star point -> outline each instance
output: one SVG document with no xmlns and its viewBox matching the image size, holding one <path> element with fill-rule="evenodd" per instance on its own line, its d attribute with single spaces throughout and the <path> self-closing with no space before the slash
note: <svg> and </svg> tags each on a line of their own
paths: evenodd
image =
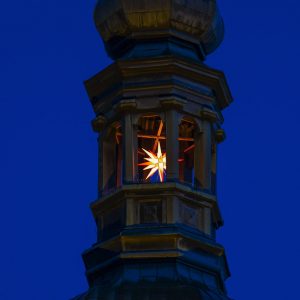
<svg viewBox="0 0 300 300">
<path fill-rule="evenodd" d="M 147 176 L 146 179 L 150 178 L 152 176 L 158 171 L 160 182 L 164 182 L 164 170 L 166 170 L 166 153 L 162 153 L 161 148 L 160 142 L 158 142 L 158 145 L 157 154 L 155 154 L 143 148 L 142 149 L 148 156 L 147 158 L 143 158 L 147 161 L 138 165 L 140 166 L 144 166 L 146 167 L 142 170 L 150 170 L 150 171 Z"/>
</svg>

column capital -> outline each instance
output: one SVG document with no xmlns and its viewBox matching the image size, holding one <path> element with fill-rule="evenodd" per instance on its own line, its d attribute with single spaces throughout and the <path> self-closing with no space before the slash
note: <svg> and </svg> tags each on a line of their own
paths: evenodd
<svg viewBox="0 0 300 300">
<path fill-rule="evenodd" d="M 161 106 L 165 109 L 167 110 L 174 109 L 182 109 L 186 103 L 186 101 L 182 99 L 176 97 L 173 97 L 169 98 L 162 98 L 160 101 Z"/>
<path fill-rule="evenodd" d="M 121 101 L 115 106 L 115 110 L 126 113 L 135 111 L 137 107 L 137 103 L 135 99 L 126 99 Z"/>
<path fill-rule="evenodd" d="M 214 111 L 208 108 L 204 107 L 200 110 L 199 114 L 201 119 L 206 120 L 210 122 L 217 122 L 219 119 L 218 114 Z"/>
</svg>

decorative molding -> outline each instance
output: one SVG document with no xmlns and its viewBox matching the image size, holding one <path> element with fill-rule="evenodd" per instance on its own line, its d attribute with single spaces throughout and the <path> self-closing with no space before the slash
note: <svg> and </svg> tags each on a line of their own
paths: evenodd
<svg viewBox="0 0 300 300">
<path fill-rule="evenodd" d="M 141 201 L 139 204 L 139 223 L 142 224 L 158 224 L 162 223 L 162 202 L 159 200 L 150 200 L 148 201 Z"/>
<path fill-rule="evenodd" d="M 203 217 L 199 215 L 199 208 L 194 207 L 187 205 L 184 203 L 180 203 L 180 209 L 181 221 L 185 224 L 192 227 L 202 230 L 202 228 L 199 228 L 199 218 Z"/>
<path fill-rule="evenodd" d="M 180 203 L 199 210 L 206 208 L 211 210 L 213 217 L 212 222 L 217 227 L 223 226 L 223 221 L 218 204 L 217 200 L 215 195 L 193 190 L 179 183 L 165 183 L 163 184 L 136 184 L 124 185 L 114 193 L 100 199 L 91 204 L 91 209 L 95 218 L 108 213 L 114 208 L 122 206 L 122 203 L 126 203 L 130 200 L 130 208 L 134 210 L 130 212 L 124 208 L 125 219 L 130 219 L 130 225 L 139 224 L 141 220 L 140 212 L 140 207 L 141 203 L 150 203 L 155 204 L 162 203 L 161 209 L 154 208 L 155 212 L 152 210 L 157 216 L 161 223 L 169 222 L 172 223 L 182 219 L 182 215 L 180 211 Z M 165 200 L 168 198 L 172 199 L 168 206 L 164 206 Z M 198 227 L 200 231 L 203 231 L 203 224 L 201 220 Z M 167 221 L 166 215 L 170 212 L 169 221 Z M 178 215 L 173 213 L 178 208 Z M 147 215 L 151 213 L 149 208 Z M 158 222 L 149 222 L 154 224 Z M 140 223 L 148 223 L 144 221 Z M 202 212 L 199 212 L 201 217 Z"/>
</svg>

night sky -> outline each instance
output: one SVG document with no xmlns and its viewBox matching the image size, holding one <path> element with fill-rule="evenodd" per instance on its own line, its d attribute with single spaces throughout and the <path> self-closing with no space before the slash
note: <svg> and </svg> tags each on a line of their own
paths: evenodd
<svg viewBox="0 0 300 300">
<path fill-rule="evenodd" d="M 83 85 L 84 81 L 111 63 L 104 50 L 101 40 L 94 27 L 92 16 L 95 0 L 27 0 L 1 1 L 0 16 L 0 198 L 0 300 L 66 300 L 88 289 L 80 254 L 96 241 L 96 228 L 88 204 L 97 198 L 97 136 L 92 131 L 90 124 L 93 112 Z M 299 190 L 300 152 L 299 120 L 300 98 L 299 94 L 300 46 L 300 2 L 295 0 L 255 0 L 249 1 L 228 0 L 218 2 L 227 27 L 223 45 L 205 61 L 210 66 L 225 72 L 235 100 L 224 112 L 227 140 L 219 147 L 218 194 L 225 225 L 218 233 L 218 241 L 225 246 L 232 276 L 227 282 L 229 295 L 238 300 L 293 300 L 299 297 L 300 243 L 298 212 L 300 208 Z"/>
</svg>

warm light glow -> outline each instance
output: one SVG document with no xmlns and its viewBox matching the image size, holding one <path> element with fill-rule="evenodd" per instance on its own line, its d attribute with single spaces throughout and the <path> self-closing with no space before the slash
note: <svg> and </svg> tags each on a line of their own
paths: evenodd
<svg viewBox="0 0 300 300">
<path fill-rule="evenodd" d="M 148 151 L 143 148 L 141 149 L 150 157 L 146 158 L 143 158 L 148 162 L 145 162 L 138 165 L 143 166 L 147 166 L 142 170 L 150 170 L 150 171 L 146 179 L 154 175 L 157 170 L 158 172 L 161 183 L 164 179 L 164 170 L 166 170 L 166 153 L 162 153 L 160 143 L 158 140 L 157 144 L 158 148 L 156 156 L 153 152 L 149 151 Z"/>
</svg>

